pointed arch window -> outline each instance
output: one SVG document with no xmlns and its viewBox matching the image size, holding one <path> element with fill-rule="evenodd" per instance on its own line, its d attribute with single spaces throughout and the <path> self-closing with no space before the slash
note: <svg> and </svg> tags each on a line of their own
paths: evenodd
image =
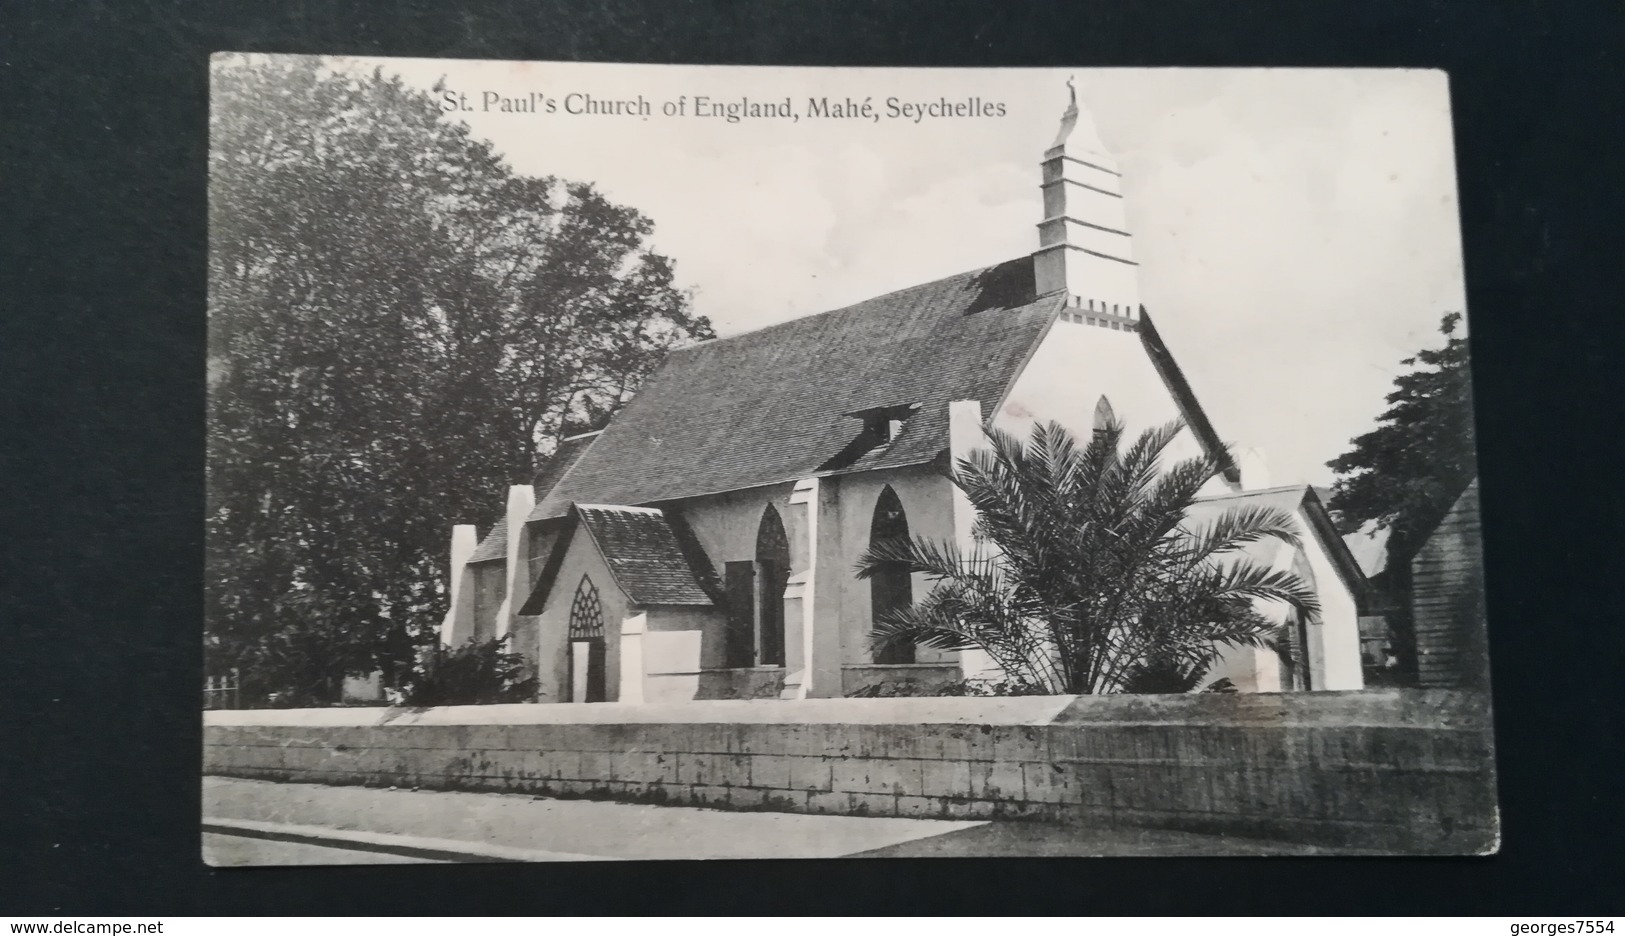
<svg viewBox="0 0 1625 936">
<path fill-rule="evenodd" d="M 572 601 L 569 622 L 569 688 L 571 701 L 580 702 L 601 702 L 607 700 L 606 671 L 606 656 L 603 609 L 598 591 L 588 577 L 583 575 Z"/>
<path fill-rule="evenodd" d="M 887 612 L 912 605 L 912 574 L 906 563 L 886 563 L 870 577 L 872 621 L 877 621 Z M 871 525 L 870 544 L 889 540 L 908 539 L 910 534 L 906 515 L 900 500 L 892 487 L 888 485 L 882 491 L 877 501 Z M 906 664 L 915 662 L 915 647 L 911 645 L 889 647 L 875 656 L 875 662 L 883 664 Z"/>
<path fill-rule="evenodd" d="M 598 591 L 588 577 L 584 575 L 579 584 L 572 603 L 569 622 L 569 633 L 572 640 L 602 638 L 604 634 L 602 607 Z"/>
<path fill-rule="evenodd" d="M 1108 429 L 1116 420 L 1113 408 L 1108 398 L 1103 394 L 1097 402 L 1093 415 L 1093 430 L 1098 432 Z"/>
<path fill-rule="evenodd" d="M 759 525 L 756 546 L 756 563 L 759 586 L 759 609 L 757 617 L 757 664 L 765 666 L 785 666 L 785 625 L 783 601 L 790 573 L 790 555 L 788 538 L 779 512 L 770 503 L 765 509 Z"/>
</svg>

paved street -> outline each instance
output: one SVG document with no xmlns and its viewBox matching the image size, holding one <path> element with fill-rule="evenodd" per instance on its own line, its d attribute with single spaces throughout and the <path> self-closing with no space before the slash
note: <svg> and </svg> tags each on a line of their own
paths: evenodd
<svg viewBox="0 0 1625 936">
<path fill-rule="evenodd" d="M 1166 831 L 1097 830 L 1037 823 L 924 820 L 750 812 L 538 798 L 526 795 L 369 789 L 204 777 L 204 857 L 211 865 L 398 863 L 410 862 L 874 857 L 1313 854 L 1313 848 Z"/>
<path fill-rule="evenodd" d="M 217 867 L 252 865 L 320 865 L 445 863 L 440 859 L 418 857 L 256 838 L 231 834 L 204 833 L 203 848 L 206 862 Z"/>
</svg>

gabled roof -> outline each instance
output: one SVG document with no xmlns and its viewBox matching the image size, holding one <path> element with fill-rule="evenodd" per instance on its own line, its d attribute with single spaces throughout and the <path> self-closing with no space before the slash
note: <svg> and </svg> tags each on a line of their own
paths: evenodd
<svg viewBox="0 0 1625 936">
<path fill-rule="evenodd" d="M 1186 514 L 1186 520 L 1204 525 L 1226 510 L 1244 506 L 1265 506 L 1304 516 L 1314 534 L 1330 557 L 1340 576 L 1362 605 L 1368 592 L 1368 583 L 1358 563 L 1335 528 L 1321 500 L 1312 487 L 1301 484 L 1277 487 L 1255 491 L 1206 497 L 1196 500 Z"/>
<path fill-rule="evenodd" d="M 664 514 L 656 509 L 608 505 L 574 505 L 568 510 L 569 527 L 560 534 L 532 593 L 518 612 L 527 616 L 541 613 L 578 531 L 584 533 L 603 558 L 615 582 L 634 604 L 710 606 L 714 603 L 700 583 L 700 575 L 693 566 Z"/>
<path fill-rule="evenodd" d="M 1290 513 L 1296 513 L 1306 497 L 1313 494 L 1308 485 L 1287 485 L 1258 490 L 1207 496 L 1198 498 L 1187 512 L 1187 518 L 1204 522 L 1231 508 L 1243 506 L 1259 506 L 1272 507 Z"/>
<path fill-rule="evenodd" d="M 1138 330 L 1143 346 L 1150 357 L 1154 366 L 1173 396 L 1184 420 L 1202 444 L 1204 449 L 1219 460 L 1224 477 L 1233 484 L 1243 481 L 1240 471 L 1196 397 L 1187 379 L 1158 332 L 1150 315 L 1142 304 L 1139 309 L 1141 318 Z"/>
<path fill-rule="evenodd" d="M 1062 296 L 1035 298 L 1030 256 L 884 295 L 852 306 L 672 352 L 632 400 L 539 501 L 529 520 L 562 517 L 572 503 L 647 504 L 807 478 L 848 447 L 865 427 L 852 413 L 921 404 L 895 439 L 872 450 L 841 470 L 859 471 L 932 462 L 948 445 L 948 402 L 963 399 L 979 399 L 991 412 L 1036 347 L 1062 303 Z"/>
<path fill-rule="evenodd" d="M 534 494 L 538 500 L 545 496 L 599 436 L 601 432 L 592 432 L 574 436 L 561 440 L 553 453 L 536 473 L 533 480 Z M 505 559 L 507 554 L 507 517 L 500 517 L 491 530 L 479 543 L 467 562 L 480 562 Z"/>
<path fill-rule="evenodd" d="M 537 471 L 533 481 L 535 500 L 539 501 L 543 500 L 580 458 L 603 433 L 599 430 L 562 439 L 544 465 Z"/>
<path fill-rule="evenodd" d="M 505 559 L 507 554 L 507 523 L 506 516 L 498 519 L 490 531 L 480 542 L 467 561 L 469 563 Z"/>
</svg>

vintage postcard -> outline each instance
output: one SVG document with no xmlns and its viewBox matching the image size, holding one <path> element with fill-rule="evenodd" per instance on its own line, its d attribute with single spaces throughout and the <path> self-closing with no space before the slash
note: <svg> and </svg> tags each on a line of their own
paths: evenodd
<svg viewBox="0 0 1625 936">
<path fill-rule="evenodd" d="M 1393 70 L 976 70 L 661 66 L 218 54 L 212 61 L 204 852 L 212 865 L 804 857 L 1492 853 L 1498 844 L 1469 355 L 1448 87 L 1443 72 Z"/>
</svg>

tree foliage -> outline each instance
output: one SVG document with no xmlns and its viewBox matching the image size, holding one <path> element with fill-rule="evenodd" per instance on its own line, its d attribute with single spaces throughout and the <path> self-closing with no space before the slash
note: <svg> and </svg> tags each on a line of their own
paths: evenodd
<svg viewBox="0 0 1625 936">
<path fill-rule="evenodd" d="M 1462 315 L 1453 312 L 1443 317 L 1440 330 L 1447 340 L 1441 349 L 1424 349 L 1401 363 L 1413 369 L 1397 377 L 1377 428 L 1352 440 L 1353 449 L 1327 463 L 1337 475 L 1328 507 L 1336 514 L 1342 532 L 1353 532 L 1374 521 L 1376 527 L 1390 529 L 1389 556 L 1405 562 L 1441 519 L 1476 473 L 1469 351 L 1466 338 L 1456 333 Z"/>
<path fill-rule="evenodd" d="M 1162 471 L 1161 455 L 1183 426 L 1178 421 L 1146 431 L 1125 450 L 1120 450 L 1121 424 L 1111 423 L 1082 448 L 1057 423 L 1039 423 L 1028 442 L 999 431 L 989 432 L 990 445 L 957 462 L 954 480 L 978 511 L 972 551 L 921 538 L 874 542 L 858 562 L 861 578 L 899 561 L 932 580 L 932 590 L 915 605 L 888 613 L 877 623 L 872 637 L 878 650 L 903 641 L 948 650 L 980 649 L 988 653 L 1010 680 L 1058 693 L 1106 693 L 1143 687 L 1165 672 L 1206 673 L 1227 645 L 1273 647 L 1277 624 L 1259 609 L 1273 602 L 1314 617 L 1319 611 L 1314 592 L 1298 576 L 1251 563 L 1242 552 L 1247 544 L 1271 538 L 1298 546 L 1293 519 L 1276 509 L 1258 506 L 1234 508 L 1199 526 L 1185 518 L 1201 487 L 1223 469 L 1211 458 L 1189 459 Z"/>
<path fill-rule="evenodd" d="M 445 118 L 431 96 L 381 72 L 351 74 L 310 59 L 236 56 L 215 61 L 211 113 L 207 649 L 217 665 L 239 665 L 260 692 L 295 687 L 318 698 L 333 698 L 342 675 L 383 668 L 394 683 L 443 608 L 449 523 L 491 516 L 504 484 L 529 480 L 536 459 L 567 428 L 612 413 L 673 345 L 713 334 L 673 283 L 673 264 L 646 245 L 652 224 L 633 209 L 613 204 L 587 184 L 518 175 L 484 142 Z"/>
<path fill-rule="evenodd" d="M 1372 672 L 1370 678 L 1405 683 L 1414 680 L 1416 664 L 1415 640 L 1409 607 L 1410 581 L 1409 562 L 1476 473 L 1469 348 L 1465 337 L 1456 333 L 1462 316 L 1451 312 L 1443 317 L 1440 329 L 1446 340 L 1442 349 L 1424 349 L 1401 363 L 1413 369 L 1397 377 L 1377 428 L 1352 440 L 1352 450 L 1327 463 L 1337 475 L 1328 505 L 1344 534 L 1370 526 L 1389 530 L 1386 568 L 1373 582 L 1385 599 L 1385 610 L 1395 661 L 1394 672 Z"/>
</svg>

